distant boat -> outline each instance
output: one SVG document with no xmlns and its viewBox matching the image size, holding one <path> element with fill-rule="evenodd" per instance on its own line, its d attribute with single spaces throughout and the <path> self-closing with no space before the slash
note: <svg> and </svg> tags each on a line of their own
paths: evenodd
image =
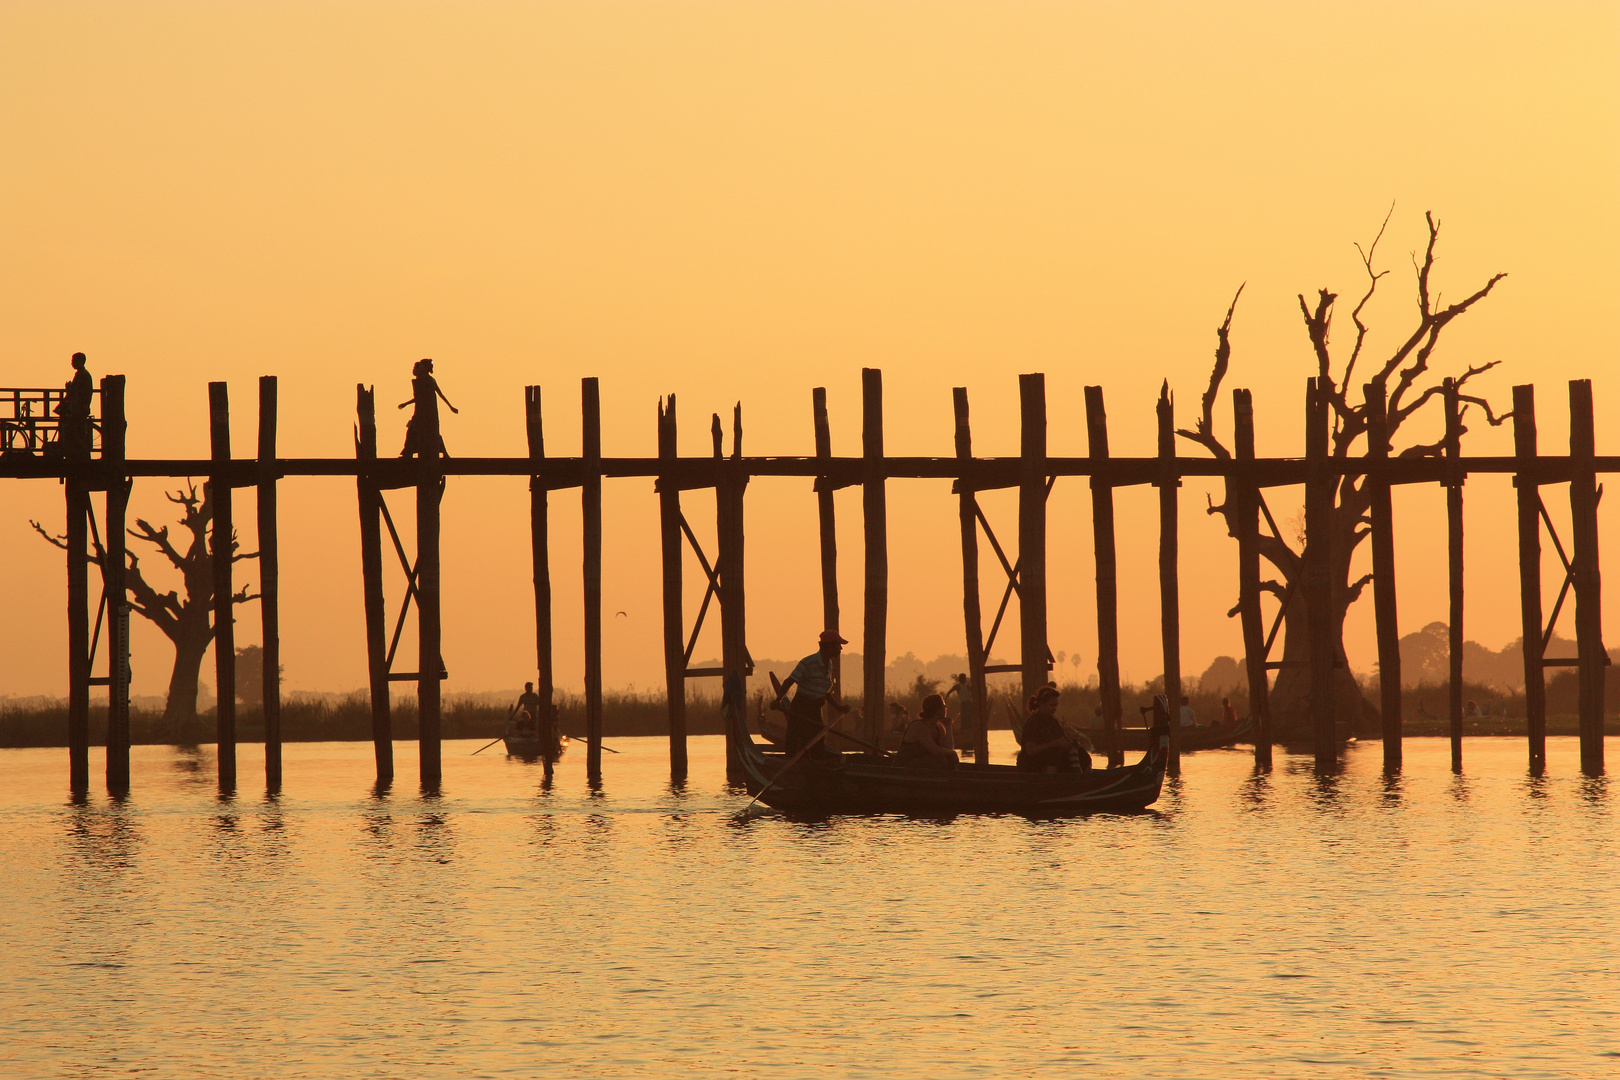
<svg viewBox="0 0 1620 1080">
<path fill-rule="evenodd" d="M 851 754 L 826 762 L 808 754 L 789 765 L 789 755 L 765 753 L 742 723 L 736 726 L 748 789 L 768 805 L 784 811 L 812 815 L 893 813 L 930 816 L 969 813 L 1014 813 L 1041 816 L 1069 816 L 1100 812 L 1131 812 L 1148 808 L 1160 796 L 1168 755 L 1168 727 L 1156 728 L 1157 741 L 1138 764 L 1119 768 L 1055 773 L 1026 771 L 1010 765 L 965 763 L 950 771 L 910 767 Z"/>
<path fill-rule="evenodd" d="M 1228 747 L 1240 742 L 1252 742 L 1253 720 L 1247 717 L 1232 726 L 1182 728 L 1179 733 L 1179 751 L 1184 753 Z M 1136 752 L 1146 750 L 1149 730 L 1141 728 L 1121 728 L 1118 733 L 1121 750 Z M 1107 733 L 1100 729 L 1081 729 L 1081 733 L 1094 747 L 1107 746 Z"/>
<path fill-rule="evenodd" d="M 508 734 L 503 739 L 508 755 L 528 760 L 539 760 L 547 758 L 554 762 L 566 752 L 570 739 L 565 735 L 560 735 L 554 744 L 538 736 Z"/>
</svg>

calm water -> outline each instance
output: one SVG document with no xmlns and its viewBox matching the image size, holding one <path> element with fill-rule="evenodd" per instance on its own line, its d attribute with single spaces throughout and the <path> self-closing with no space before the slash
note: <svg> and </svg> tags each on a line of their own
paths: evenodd
<svg viewBox="0 0 1620 1080">
<path fill-rule="evenodd" d="M 724 788 L 718 738 L 696 738 L 687 788 L 672 792 L 659 740 L 617 740 L 600 797 L 585 789 L 581 752 L 565 758 L 552 791 L 541 791 L 540 770 L 463 743 L 446 744 L 444 795 L 422 799 L 409 781 L 378 798 L 369 789 L 369 744 L 289 745 L 284 794 L 216 797 L 212 755 L 137 747 L 132 799 L 65 803 L 65 750 L 0 750 L 0 803 L 5 809 L 0 1069 L 8 1077 L 894 1077 L 1122 1076 L 1129 1077 L 1612 1077 L 1620 1074 L 1615 784 L 1579 778 L 1574 740 L 1551 740 L 1548 778 L 1527 779 L 1521 742 L 1471 739 L 1464 778 L 1451 776 L 1443 740 L 1410 740 L 1404 777 L 1386 784 L 1376 743 L 1353 751 L 1343 777 L 1316 780 L 1304 759 L 1285 758 L 1264 778 L 1237 751 L 1197 754 L 1153 814 L 1065 821 L 842 819 L 813 825 L 738 813 L 745 801 Z M 242 777 L 263 776 L 256 746 L 243 748 Z M 414 745 L 398 746 L 402 775 L 415 773 Z"/>
</svg>

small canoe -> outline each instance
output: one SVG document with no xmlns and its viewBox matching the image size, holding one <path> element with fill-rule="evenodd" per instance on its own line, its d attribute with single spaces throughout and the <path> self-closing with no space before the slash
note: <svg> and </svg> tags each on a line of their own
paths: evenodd
<svg viewBox="0 0 1620 1080">
<path fill-rule="evenodd" d="M 1182 728 L 1179 733 L 1179 748 L 1181 753 L 1230 747 L 1240 742 L 1252 742 L 1253 718 L 1244 718 L 1234 726 Z M 1148 744 L 1148 730 L 1141 728 L 1124 728 L 1119 731 L 1120 749 L 1135 752 L 1144 751 Z M 1106 733 L 1099 729 L 1082 729 L 1082 733 L 1096 748 L 1106 747 Z"/>
<path fill-rule="evenodd" d="M 741 724 L 738 737 L 747 786 L 765 804 L 787 812 L 812 816 L 890 813 L 931 816 L 971 813 L 1014 813 L 1035 816 L 1069 816 L 1103 812 L 1135 812 L 1154 804 L 1161 792 L 1168 755 L 1168 728 L 1158 728 L 1158 738 L 1139 763 L 1121 768 L 1059 773 L 1030 772 L 1008 765 L 965 763 L 950 771 L 917 768 L 871 759 L 863 755 L 841 754 L 830 760 L 807 754 L 790 765 L 787 755 L 767 754 Z"/>
<path fill-rule="evenodd" d="M 570 739 L 565 735 L 560 737 L 548 753 L 547 741 L 537 736 L 521 736 L 510 735 L 503 737 L 507 755 L 528 760 L 538 760 L 548 757 L 554 762 L 566 752 Z"/>
</svg>

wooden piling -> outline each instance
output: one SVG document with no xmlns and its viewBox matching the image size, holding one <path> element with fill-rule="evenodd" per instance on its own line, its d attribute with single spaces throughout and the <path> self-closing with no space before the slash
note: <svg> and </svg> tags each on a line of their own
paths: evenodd
<svg viewBox="0 0 1620 1080">
<path fill-rule="evenodd" d="M 1338 741 L 1335 719 L 1334 669 L 1335 659 L 1330 522 L 1336 483 L 1329 469 L 1329 390 L 1314 378 L 1307 382 L 1307 445 L 1305 595 L 1309 629 L 1310 707 L 1314 734 L 1315 768 L 1318 773 L 1334 772 L 1338 765 Z"/>
<path fill-rule="evenodd" d="M 381 518 L 381 495 L 377 480 L 367 472 L 377 461 L 377 441 L 374 390 L 358 383 L 356 446 L 362 581 L 366 631 L 366 648 L 376 774 L 379 785 L 387 785 L 394 777 L 390 686 L 387 657 L 386 614 L 382 578 Z"/>
<path fill-rule="evenodd" d="M 420 426 L 416 467 L 416 586 L 419 644 L 417 682 L 419 721 L 419 756 L 420 782 L 424 789 L 436 789 L 442 780 L 442 719 L 441 680 L 443 671 L 440 543 L 441 533 L 441 504 L 445 481 L 440 450 L 442 445 L 436 401 L 431 409 L 418 403 L 412 422 Z"/>
<path fill-rule="evenodd" d="M 834 494 L 830 479 L 825 472 L 816 481 L 823 615 L 823 630 L 839 634 L 840 617 L 837 572 L 837 544 Z M 816 457 L 823 466 L 831 460 L 830 429 L 825 388 L 817 387 L 812 390 L 814 441 Z M 834 694 L 842 701 L 841 655 L 835 655 L 830 663 Z M 830 705 L 823 722 L 832 723 L 835 719 Z"/>
<path fill-rule="evenodd" d="M 882 378 L 880 369 L 862 368 L 863 511 L 865 562 L 863 647 L 863 709 L 865 717 L 865 738 L 875 744 L 880 740 L 885 722 L 886 628 L 888 593 L 888 574 L 883 422 Z"/>
<path fill-rule="evenodd" d="M 1269 769 L 1273 764 L 1271 719 L 1269 705 L 1269 682 L 1260 598 L 1259 503 L 1260 491 L 1253 472 L 1255 450 L 1252 396 L 1248 389 L 1238 388 L 1233 390 L 1235 460 L 1247 470 L 1237 474 L 1228 485 L 1228 497 L 1237 507 L 1235 518 L 1238 544 L 1239 611 L 1245 650 L 1245 667 L 1249 691 L 1249 710 L 1254 726 L 1254 755 L 1256 768 Z"/>
<path fill-rule="evenodd" d="M 1370 503 L 1369 515 L 1376 633 L 1380 679 L 1380 701 L 1384 770 L 1388 773 L 1398 772 L 1403 765 L 1401 675 L 1394 553 L 1392 497 L 1387 468 L 1390 450 L 1387 420 L 1387 387 L 1381 380 L 1364 385 L 1363 391 L 1367 423 L 1367 453 L 1370 469 L 1365 481 Z"/>
<path fill-rule="evenodd" d="M 1464 591 L 1462 491 L 1463 475 L 1460 460 L 1461 418 L 1459 397 L 1455 380 L 1448 378 L 1443 381 L 1443 396 L 1445 419 L 1444 451 L 1446 466 L 1446 493 L 1449 605 L 1448 666 L 1449 695 L 1448 699 L 1451 766 L 1453 772 L 1462 772 L 1463 699 Z"/>
<path fill-rule="evenodd" d="M 1104 475 L 1094 471 L 1090 479 L 1097 611 L 1099 695 L 1111 764 L 1122 762 L 1118 735 L 1122 714 L 1118 643 L 1118 587 L 1112 487 Z M 1089 456 L 1095 462 L 1106 461 L 1110 455 L 1103 392 L 1101 386 L 1086 386 L 1084 390 Z"/>
<path fill-rule="evenodd" d="M 979 590 L 976 493 L 968 477 L 971 473 L 972 453 L 968 395 L 965 387 L 953 388 L 956 457 L 961 466 L 961 477 L 958 481 L 959 517 L 963 570 L 963 602 L 970 700 L 975 721 L 973 733 L 976 761 L 981 764 L 989 761 L 988 736 L 989 723 L 981 608 Z"/>
<path fill-rule="evenodd" d="M 236 763 L 235 660 L 233 594 L 233 501 L 229 463 L 231 456 L 227 383 L 209 382 L 211 459 L 214 467 L 210 482 L 213 513 L 210 548 L 213 582 L 214 641 L 216 676 L 216 713 L 218 784 L 222 792 L 234 791 L 237 777 Z"/>
<path fill-rule="evenodd" d="M 554 697 L 552 602 L 549 568 L 549 511 L 540 386 L 530 385 L 525 388 L 525 426 L 531 473 L 530 480 L 531 555 L 535 613 L 536 669 L 536 694 L 540 702 L 541 715 L 535 718 L 538 730 L 546 737 L 557 737 Z"/>
<path fill-rule="evenodd" d="M 1531 775 L 1542 776 L 1546 766 L 1546 716 L 1541 584 L 1540 503 L 1537 463 L 1538 449 L 1533 385 L 1513 386 L 1513 423 L 1515 454 L 1520 468 L 1515 477 L 1517 512 L 1522 647 L 1525 682 L 1528 764 Z"/>
<path fill-rule="evenodd" d="M 1179 746 L 1181 733 L 1180 712 L 1182 698 L 1179 642 L 1178 519 L 1178 491 L 1180 480 L 1176 470 L 1173 407 L 1166 381 L 1162 386 L 1156 410 L 1158 428 L 1157 433 L 1160 542 L 1159 549 L 1159 566 L 1164 687 L 1169 711 L 1170 737 L 1167 773 L 1171 776 L 1180 776 Z"/>
<path fill-rule="evenodd" d="M 718 575 L 722 628 L 722 663 L 727 683 L 743 687 L 748 673 L 748 654 L 746 644 L 746 608 L 743 509 L 747 478 L 742 469 L 742 434 L 741 403 L 734 407 L 732 452 L 730 460 L 721 463 L 717 488 L 717 547 L 716 570 Z M 728 725 L 726 731 L 727 781 L 741 783 L 746 777 L 737 733 Z"/>
<path fill-rule="evenodd" d="M 671 473 L 660 476 L 658 483 L 662 564 L 663 636 L 671 778 L 678 781 L 685 778 L 688 771 L 684 638 L 681 513 L 680 494 L 676 476 Z M 658 404 L 657 452 L 661 461 L 673 463 L 678 455 L 676 397 L 672 394 Z"/>
<path fill-rule="evenodd" d="M 128 794 L 130 787 L 129 669 L 129 611 L 126 586 L 126 519 L 129 488 L 125 475 L 126 446 L 125 377 L 118 375 L 102 378 L 102 462 L 106 483 L 104 556 L 102 574 L 107 607 L 109 688 L 105 774 L 108 793 L 117 797 Z"/>
<path fill-rule="evenodd" d="M 90 509 L 85 463 L 69 461 L 65 477 L 69 674 L 68 736 L 70 763 L 70 788 L 75 797 L 87 794 L 89 785 L 89 719 L 90 627 L 88 607 L 88 525 Z"/>
<path fill-rule="evenodd" d="M 1590 777 L 1604 774 L 1604 724 L 1605 670 L 1609 660 L 1602 642 L 1600 566 L 1598 556 L 1597 488 L 1595 466 L 1595 428 L 1591 380 L 1582 379 L 1569 381 L 1572 542 L 1571 567 L 1576 603 L 1575 613 L 1578 663 L 1578 697 L 1581 770 Z"/>
<path fill-rule="evenodd" d="M 265 768 L 267 791 L 279 791 L 282 779 L 282 751 L 279 648 L 279 576 L 277 502 L 278 465 L 276 460 L 277 408 L 277 377 L 264 375 L 259 381 L 258 470 L 256 490 L 256 510 L 259 547 L 263 671 L 262 676 L 262 703 L 265 744 Z"/>
<path fill-rule="evenodd" d="M 587 753 L 586 771 L 589 784 L 599 784 L 601 780 L 602 698 L 601 641 L 602 602 L 602 480 L 599 382 L 595 377 L 582 378 L 582 501 L 584 625 L 584 671 Z"/>
<path fill-rule="evenodd" d="M 1046 412 L 1044 374 L 1020 374 L 1021 440 L 1019 483 L 1019 588 L 1021 659 L 1023 696 L 1027 699 L 1049 680 L 1047 626 L 1046 495 L 1047 463 Z"/>
</svg>

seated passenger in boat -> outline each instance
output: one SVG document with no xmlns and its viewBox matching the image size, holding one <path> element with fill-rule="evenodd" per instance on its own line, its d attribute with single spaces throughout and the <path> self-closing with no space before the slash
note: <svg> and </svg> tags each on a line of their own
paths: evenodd
<svg viewBox="0 0 1620 1080">
<path fill-rule="evenodd" d="M 1090 768 L 1090 757 L 1072 741 L 1055 715 L 1060 693 L 1054 686 L 1043 686 L 1027 702 L 1028 711 L 1023 730 L 1022 747 L 1017 756 L 1018 768 L 1031 771 L 1082 771 Z"/>
<path fill-rule="evenodd" d="M 511 733 L 514 737 L 525 738 L 533 738 L 538 736 L 538 726 L 533 716 L 527 708 L 520 708 L 513 717 L 511 727 Z"/>
<path fill-rule="evenodd" d="M 913 767 L 951 769 L 959 765 L 959 757 L 952 746 L 943 696 L 931 693 L 923 701 L 919 716 L 906 726 L 897 755 L 901 763 Z"/>
</svg>

